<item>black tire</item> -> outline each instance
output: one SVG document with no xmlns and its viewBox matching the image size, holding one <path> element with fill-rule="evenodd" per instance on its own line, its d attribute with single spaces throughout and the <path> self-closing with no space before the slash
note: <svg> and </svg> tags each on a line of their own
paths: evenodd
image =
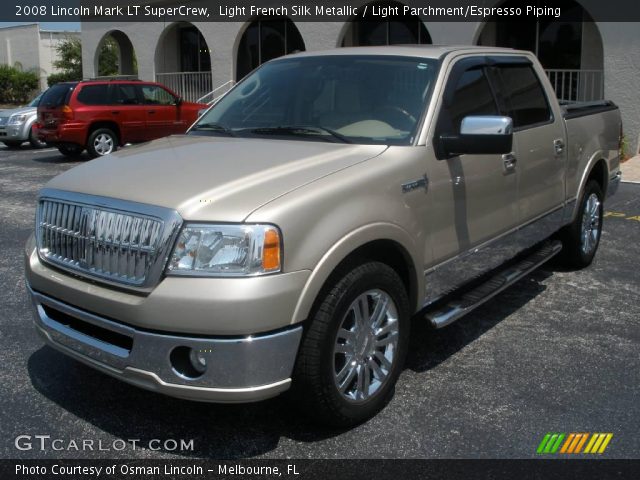
<svg viewBox="0 0 640 480">
<path fill-rule="evenodd" d="M 19 148 L 22 144 L 24 142 L 18 141 L 5 141 L 3 142 L 8 148 L 12 149 L 16 149 Z"/>
<path fill-rule="evenodd" d="M 34 133 L 35 133 L 33 129 L 30 129 L 29 138 L 29 142 L 32 147 L 37 149 L 46 147 L 46 142 L 40 140 Z"/>
<path fill-rule="evenodd" d="M 408 346 L 410 309 L 408 297 L 402 281 L 396 272 L 386 264 L 370 261 L 351 268 L 344 269 L 331 286 L 322 293 L 313 311 L 301 345 L 293 376 L 292 397 L 297 407 L 314 421 L 337 427 L 346 427 L 358 424 L 370 418 L 383 409 L 393 396 L 395 384 L 403 368 Z M 394 346 L 391 364 L 383 381 L 379 381 L 380 376 L 370 366 L 376 354 L 369 356 L 372 350 L 389 347 L 376 347 L 375 340 L 370 333 L 359 337 L 371 337 L 359 344 L 357 340 L 358 334 L 353 335 L 353 357 L 333 350 L 342 337 L 337 332 L 345 332 L 344 328 L 358 299 L 365 297 L 370 313 L 376 297 L 367 297 L 370 292 L 380 292 L 378 299 L 389 299 L 394 303 L 397 322 L 397 342 Z M 353 394 L 357 397 L 357 385 L 360 379 L 360 372 L 365 372 L 370 384 L 378 383 L 377 388 L 368 398 L 347 398 L 346 394 Z M 353 392 L 347 387 L 344 394 L 339 390 L 337 369 L 341 371 L 359 369 L 356 377 L 346 374 L 344 385 L 353 385 Z M 385 326 L 392 325 L 392 317 L 384 316 Z M 346 383 L 350 376 L 355 383 Z M 375 328 L 370 328 L 365 332 L 373 332 Z M 365 305 L 357 303 L 361 310 Z M 345 339 L 344 346 L 350 342 Z"/>
<path fill-rule="evenodd" d="M 58 149 L 60 153 L 66 156 L 71 158 L 75 158 L 80 156 L 83 150 L 83 148 L 79 146 L 76 146 L 67 145 L 63 146 L 58 146 Z"/>
<path fill-rule="evenodd" d="M 86 149 L 91 158 L 94 158 L 112 153 L 116 151 L 118 147 L 118 137 L 113 131 L 107 128 L 98 128 L 91 133 L 87 141 Z"/>
<path fill-rule="evenodd" d="M 602 230 L 603 218 L 603 193 L 599 184 L 594 180 L 589 180 L 581 197 L 577 214 L 573 222 L 562 230 L 560 235 L 563 245 L 561 256 L 562 263 L 569 268 L 580 269 L 589 266 L 592 262 L 598 248 Z M 587 238 L 582 224 L 586 225 Z M 597 198 L 597 205 L 592 202 Z M 590 215 L 591 210 L 594 214 Z"/>
</svg>

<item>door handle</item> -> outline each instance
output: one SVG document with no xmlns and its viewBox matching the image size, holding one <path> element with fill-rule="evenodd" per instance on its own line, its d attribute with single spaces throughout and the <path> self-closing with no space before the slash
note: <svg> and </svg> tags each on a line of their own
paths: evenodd
<svg viewBox="0 0 640 480">
<path fill-rule="evenodd" d="M 517 162 L 517 159 L 513 153 L 503 154 L 502 156 L 504 173 L 510 173 L 515 170 Z"/>
<path fill-rule="evenodd" d="M 118 114 L 121 112 L 119 111 L 113 111 L 110 113 L 114 114 Z"/>
<path fill-rule="evenodd" d="M 154 114 L 157 112 L 155 110 L 151 110 L 147 112 L 150 114 Z"/>
<path fill-rule="evenodd" d="M 565 145 L 563 140 L 561 139 L 555 139 L 553 142 L 554 148 L 556 155 L 559 155 L 563 153 Z"/>
</svg>

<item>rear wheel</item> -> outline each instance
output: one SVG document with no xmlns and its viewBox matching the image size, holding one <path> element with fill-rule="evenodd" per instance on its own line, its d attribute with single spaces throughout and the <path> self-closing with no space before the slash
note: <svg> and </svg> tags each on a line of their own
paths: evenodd
<svg viewBox="0 0 640 480">
<path fill-rule="evenodd" d="M 297 406 L 317 421 L 341 427 L 354 425 L 370 418 L 383 408 L 391 399 L 397 379 L 402 370 L 407 348 L 409 328 L 409 301 L 402 281 L 394 270 L 385 264 L 377 262 L 367 262 L 349 270 L 326 292 L 312 315 L 309 326 L 302 343 L 294 374 L 292 390 Z"/>
<path fill-rule="evenodd" d="M 99 128 L 92 132 L 89 136 L 87 144 L 87 151 L 92 158 L 106 155 L 115 152 L 118 146 L 118 139 L 115 133 L 111 130 L 107 128 Z"/>
<path fill-rule="evenodd" d="M 79 146 L 66 145 L 64 146 L 59 146 L 58 149 L 60 153 L 68 157 L 79 157 L 83 150 L 83 148 Z"/>
<path fill-rule="evenodd" d="M 566 265 L 572 268 L 584 268 L 591 264 L 598 248 L 602 230 L 603 218 L 603 194 L 600 186 L 595 180 L 590 180 L 586 185 L 575 220 L 562 231 L 561 236 L 563 244 L 562 259 Z"/>
</svg>

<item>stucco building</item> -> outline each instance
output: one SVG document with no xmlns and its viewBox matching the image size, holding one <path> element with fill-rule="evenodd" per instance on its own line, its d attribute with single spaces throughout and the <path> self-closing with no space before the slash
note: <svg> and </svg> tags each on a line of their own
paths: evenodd
<svg viewBox="0 0 640 480">
<path fill-rule="evenodd" d="M 56 46 L 66 38 L 79 37 L 81 33 L 73 31 L 42 30 L 38 24 L 12 26 L 0 28 L 0 64 L 18 66 L 26 71 L 33 70 L 38 72 L 40 79 L 40 90 L 47 89 L 47 76 L 58 71 L 53 64 L 57 57 Z"/>
<path fill-rule="evenodd" d="M 566 0 L 560 17 L 524 23 L 507 21 L 469 22 L 445 22 L 419 17 L 390 18 L 363 22 L 355 18 L 347 22 L 297 22 L 285 17 L 272 18 L 262 17 L 245 22 L 108 23 L 82 22 L 84 76 L 98 77 L 98 57 L 101 44 L 109 34 L 117 41 L 120 57 L 120 73 L 162 82 L 189 99 L 211 100 L 260 64 L 274 57 L 301 50 L 313 51 L 344 46 L 413 43 L 493 45 L 527 49 L 534 51 L 543 64 L 559 98 L 566 100 L 595 100 L 605 98 L 615 101 L 621 107 L 630 154 L 637 152 L 640 145 L 640 39 L 638 23 L 594 22 L 579 0 Z M 487 4 L 499 5 L 518 4 L 517 0 L 487 0 Z M 207 3 L 196 0 L 184 3 L 195 5 Z M 402 4 L 398 2 L 375 2 L 391 4 Z"/>
</svg>

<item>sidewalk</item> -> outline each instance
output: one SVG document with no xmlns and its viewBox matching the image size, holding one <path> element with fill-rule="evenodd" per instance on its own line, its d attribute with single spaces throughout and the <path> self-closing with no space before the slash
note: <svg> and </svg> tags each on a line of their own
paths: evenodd
<svg viewBox="0 0 640 480">
<path fill-rule="evenodd" d="M 622 182 L 627 182 L 640 183 L 640 155 L 636 155 L 636 156 L 621 164 L 622 178 Z"/>
</svg>

